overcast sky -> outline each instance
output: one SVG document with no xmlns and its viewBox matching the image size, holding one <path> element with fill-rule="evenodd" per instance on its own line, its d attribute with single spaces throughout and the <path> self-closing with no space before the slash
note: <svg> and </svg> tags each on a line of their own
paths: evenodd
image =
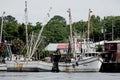
<svg viewBox="0 0 120 80">
<path fill-rule="evenodd" d="M 57 15 L 63 16 L 68 22 L 68 15 L 67 11 L 69 7 L 71 9 L 72 17 L 72 21 L 75 22 L 82 20 L 87 20 L 88 16 L 88 12 L 89 8 L 94 12 L 92 14 L 100 16 L 102 19 L 105 16 L 119 16 L 120 14 L 120 0 L 26 0 L 28 4 L 28 18 L 29 22 L 30 22 L 34 24 L 37 22 L 45 22 L 47 18 L 46 19 L 47 14 L 49 11 L 50 7 L 52 7 L 51 11 L 50 12 L 50 17 L 54 17 L 52 16 Z M 24 22 L 25 19 L 24 18 L 25 0 L 0 0 L 0 12 L 1 16 L 4 10 L 7 13 L 4 15 L 11 15 L 17 19 L 19 23 L 20 22 Z"/>
</svg>

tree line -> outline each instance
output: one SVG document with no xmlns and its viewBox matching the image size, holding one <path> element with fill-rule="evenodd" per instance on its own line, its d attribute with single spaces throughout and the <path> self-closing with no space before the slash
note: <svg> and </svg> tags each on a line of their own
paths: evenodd
<svg viewBox="0 0 120 80">
<path fill-rule="evenodd" d="M 120 36 L 120 16 L 107 16 L 102 19 L 98 16 L 92 15 L 90 21 L 90 39 L 95 42 L 103 40 L 119 40 Z M 45 26 L 44 30 L 42 34 L 42 41 L 39 47 L 39 49 L 40 51 L 44 49 L 49 43 L 64 43 L 68 42 L 69 35 L 69 25 L 64 17 L 57 15 L 56 15 L 52 18 L 51 18 Z M 21 51 L 24 47 L 26 43 L 25 26 L 25 24 L 23 23 L 18 23 L 18 21 L 13 16 L 9 15 L 4 17 L 3 34 L 2 42 L 6 41 L 11 43 L 12 45 L 12 52 L 16 54 L 20 54 Z M 87 22 L 89 21 L 80 20 L 80 21 L 72 23 L 73 31 L 73 35 L 77 34 L 80 35 L 85 35 L 86 38 L 87 30 Z M 34 32 L 35 36 L 37 36 L 42 26 L 42 23 L 37 21 L 35 25 L 32 25 L 32 23 L 28 23 L 28 28 L 29 40 L 31 36 L 31 32 Z M 0 16 L 0 26 L 1 24 L 1 20 L 2 18 Z"/>
</svg>

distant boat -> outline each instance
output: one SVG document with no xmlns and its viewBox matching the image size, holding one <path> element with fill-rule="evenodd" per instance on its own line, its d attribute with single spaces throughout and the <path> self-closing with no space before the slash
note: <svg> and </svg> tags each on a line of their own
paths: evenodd
<svg viewBox="0 0 120 80">
<path fill-rule="evenodd" d="M 0 64 L 0 71 L 6 71 L 7 69 L 6 64 L 2 64 L 4 63 Z"/>
<path fill-rule="evenodd" d="M 26 26 L 26 42 L 27 48 L 26 46 L 27 50 L 27 53 L 26 51 L 27 57 L 24 57 L 20 55 L 15 55 L 11 54 L 11 57 L 7 58 L 6 61 L 7 67 L 7 71 L 12 72 L 10 71 L 21 72 L 25 72 L 23 71 L 28 72 L 33 72 L 44 71 L 42 70 L 47 71 L 52 69 L 52 63 L 50 64 L 46 62 L 46 63 L 42 61 L 37 61 L 33 59 L 32 58 L 33 54 L 34 54 L 39 41 L 40 41 L 40 37 L 43 30 L 44 26 L 42 28 L 39 33 L 38 38 L 35 43 L 36 44 L 32 46 L 34 47 L 30 47 L 33 45 L 28 46 L 28 38 L 27 23 L 28 23 L 27 20 L 27 1 L 25 1 L 25 12 Z M 31 39 L 32 41 L 33 36 Z M 50 65 L 50 69 L 49 67 Z"/>
<path fill-rule="evenodd" d="M 4 11 L 2 15 L 1 19 L 2 17 L 1 24 L 1 28 L 0 32 L 1 30 L 0 35 L 0 53 L 5 53 L 4 52 L 5 48 L 6 44 L 5 46 L 4 43 L 2 41 L 2 34 L 3 28 L 4 16 L 5 12 Z M 6 71 L 7 69 L 5 62 L 5 61 L 4 57 L 0 56 L 0 71 Z M 1 55 L 2 54 L 0 54 L 0 55 Z"/>
<path fill-rule="evenodd" d="M 102 63 L 103 60 L 102 59 L 100 56 L 100 52 L 97 52 L 93 49 L 96 47 L 92 47 L 91 49 L 91 44 L 94 44 L 89 41 L 89 36 L 90 20 L 90 16 L 91 10 L 89 10 L 88 25 L 88 38 L 86 42 L 85 38 L 81 43 L 82 43 L 81 45 L 83 46 L 79 49 L 82 50 L 81 53 L 77 54 L 75 50 L 76 48 L 75 49 L 77 41 L 77 40 L 75 37 L 73 40 L 72 34 L 72 30 L 71 26 L 72 27 L 71 23 L 70 22 L 70 27 L 71 31 L 70 29 L 71 32 L 70 33 L 70 41 L 73 41 L 71 42 L 70 42 L 70 46 L 69 46 L 73 54 L 73 58 L 69 58 L 69 61 L 67 62 L 59 62 L 59 66 L 58 66 L 60 71 L 67 72 L 81 72 L 79 71 L 84 72 L 89 71 L 94 72 L 98 72 L 100 70 Z M 69 16 L 70 18 L 68 19 L 71 19 L 71 13 L 69 8 Z M 68 21 L 71 22 L 71 21 L 72 20 Z M 74 45 L 74 49 L 73 47 Z"/>
<path fill-rule="evenodd" d="M 60 71 L 65 72 L 98 72 L 100 70 L 102 63 L 103 60 L 102 59 L 100 56 L 101 53 L 99 52 L 91 52 L 87 51 L 89 52 L 84 52 L 76 55 L 76 59 L 72 58 L 68 59 L 70 61 L 59 62 L 58 65 Z"/>
<path fill-rule="evenodd" d="M 32 61 L 20 60 L 13 60 L 9 61 L 6 61 L 7 65 L 7 71 L 10 72 L 36 72 L 47 71 L 51 71 L 52 67 L 52 63 L 49 63 L 41 61 L 36 61 L 30 60 Z"/>
<path fill-rule="evenodd" d="M 60 71 L 65 72 L 99 72 L 100 69 L 102 64 L 102 59 L 98 58 L 100 57 L 96 57 L 92 56 L 94 57 L 86 57 L 86 59 L 80 59 L 80 61 L 78 61 L 67 63 L 59 63 L 59 67 Z M 88 53 L 91 54 L 95 54 L 93 53 Z"/>
</svg>

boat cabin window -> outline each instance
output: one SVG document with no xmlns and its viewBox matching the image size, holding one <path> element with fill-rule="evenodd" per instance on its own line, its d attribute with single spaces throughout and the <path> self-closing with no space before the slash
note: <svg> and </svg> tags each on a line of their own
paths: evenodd
<svg viewBox="0 0 120 80">
<path fill-rule="evenodd" d="M 87 57 L 87 54 L 84 55 Z"/>
<path fill-rule="evenodd" d="M 91 54 L 88 55 L 91 56 Z"/>
<path fill-rule="evenodd" d="M 89 53 L 85 54 L 86 57 L 90 56 L 88 57 L 93 56 L 98 56 L 98 54 L 96 53 Z"/>
</svg>

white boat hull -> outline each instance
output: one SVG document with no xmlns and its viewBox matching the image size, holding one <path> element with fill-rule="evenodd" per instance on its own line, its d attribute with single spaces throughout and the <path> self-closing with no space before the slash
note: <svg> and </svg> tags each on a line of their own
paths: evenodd
<svg viewBox="0 0 120 80">
<path fill-rule="evenodd" d="M 47 71 L 51 71 L 52 67 L 52 62 L 51 64 L 46 62 L 40 61 L 6 61 L 7 67 L 7 71 L 10 72 L 34 72 Z"/>
<path fill-rule="evenodd" d="M 41 72 L 42 70 L 43 72 L 46 71 L 51 71 L 53 66 L 53 63 L 51 63 L 43 61 L 39 61 L 39 65 L 38 66 Z"/>
<path fill-rule="evenodd" d="M 7 69 L 6 64 L 1 63 L 0 66 L 0 71 L 6 71 Z"/>
<path fill-rule="evenodd" d="M 81 60 L 76 63 L 60 63 L 59 66 L 59 70 L 65 72 L 98 72 L 100 70 L 102 63 L 102 59 L 97 57 L 91 57 L 93 58 L 83 59 Z"/>
<path fill-rule="evenodd" d="M 93 57 L 91 58 L 83 59 L 77 62 L 78 63 L 74 62 L 68 63 L 63 62 L 59 62 L 58 66 L 60 71 L 63 72 L 97 72 L 99 71 L 102 64 L 102 59 L 98 57 Z M 53 66 L 53 63 L 50 63 L 42 61 L 6 61 L 7 65 L 7 71 L 16 71 L 21 72 L 19 71 L 23 72 L 21 71 L 32 72 L 40 72 L 51 71 Z"/>
<path fill-rule="evenodd" d="M 15 72 L 13 71 L 18 72 L 16 71 L 20 72 L 24 71 L 29 72 L 34 71 L 35 72 L 39 71 L 38 66 L 38 61 L 6 61 L 7 67 L 7 71 L 8 71 L 12 72 L 10 71 Z"/>
</svg>

